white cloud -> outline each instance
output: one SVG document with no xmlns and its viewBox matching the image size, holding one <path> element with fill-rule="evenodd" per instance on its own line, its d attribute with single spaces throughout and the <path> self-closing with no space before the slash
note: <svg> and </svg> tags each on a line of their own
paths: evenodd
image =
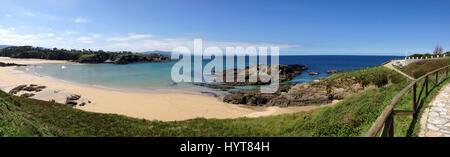
<svg viewBox="0 0 450 157">
<path fill-rule="evenodd" d="M 30 12 L 26 12 L 25 15 L 33 17 L 36 16 L 35 14 Z"/>
<path fill-rule="evenodd" d="M 10 14 L 6 14 L 6 17 L 12 17 L 12 15 Z"/>
<path fill-rule="evenodd" d="M 88 20 L 80 17 L 78 19 L 77 17 L 74 21 L 74 22 L 79 23 L 84 23 L 88 22 Z"/>
<path fill-rule="evenodd" d="M 130 33 L 127 37 L 121 37 L 107 38 L 106 41 L 125 41 L 136 40 L 149 38 L 153 37 L 153 35 L 147 34 L 134 34 Z"/>
<path fill-rule="evenodd" d="M 102 35 L 96 34 L 91 34 L 83 36 L 75 37 L 63 36 L 65 37 L 55 37 L 56 35 L 51 33 L 37 34 L 29 34 L 21 33 L 14 28 L 0 28 L 0 44 L 11 45 L 28 45 L 46 47 L 54 47 L 70 49 L 87 49 L 113 51 L 130 51 L 139 52 L 155 50 L 170 51 L 179 46 L 187 47 L 192 49 L 194 45 L 194 39 L 190 38 L 157 38 L 154 36 L 147 34 L 129 34 L 119 38 L 113 38 L 111 37 L 103 39 Z M 215 41 L 203 40 L 203 46 L 204 48 L 213 46 L 222 48 L 229 47 L 235 47 L 239 46 L 244 47 L 269 47 L 274 46 L 282 48 L 280 49 L 287 48 L 298 47 L 298 45 L 286 44 L 261 43 L 239 42 Z"/>
<path fill-rule="evenodd" d="M 78 32 L 72 31 L 65 31 L 65 33 L 71 35 L 72 34 L 76 34 Z"/>
<path fill-rule="evenodd" d="M 94 43 L 94 40 L 101 37 L 101 36 L 97 34 L 93 34 L 90 36 L 86 36 L 77 38 L 78 41 L 85 43 L 90 44 Z"/>
<path fill-rule="evenodd" d="M 102 49 L 112 51 L 134 51 L 138 52 L 155 50 L 170 51 L 177 47 L 187 47 L 192 49 L 194 45 L 194 39 L 180 38 L 168 38 L 164 39 L 160 39 L 128 41 L 114 43 L 112 44 L 106 44 L 96 48 L 97 49 Z M 209 47 L 217 47 L 221 48 L 232 47 L 278 47 L 282 49 L 292 48 L 294 47 L 298 47 L 298 45 L 288 44 L 281 44 L 259 43 L 237 42 L 211 41 L 208 41 L 204 40 L 203 45 L 204 48 Z"/>
</svg>

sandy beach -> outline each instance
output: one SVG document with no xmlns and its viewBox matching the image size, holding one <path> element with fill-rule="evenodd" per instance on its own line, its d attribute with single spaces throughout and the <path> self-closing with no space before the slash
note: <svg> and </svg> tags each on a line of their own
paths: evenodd
<svg viewBox="0 0 450 157">
<path fill-rule="evenodd" d="M 60 103 L 65 103 L 66 97 L 75 94 L 82 95 L 80 101 L 85 102 L 91 102 L 82 107 L 78 106 L 76 108 L 89 112 L 104 113 L 112 113 L 151 120 L 172 121 L 178 121 L 196 118 L 214 118 L 221 119 L 245 117 L 255 117 L 275 115 L 312 110 L 323 106 L 288 107 L 290 108 L 268 107 L 249 107 L 224 103 L 214 97 L 203 95 L 175 93 L 155 93 L 127 92 L 110 90 L 87 86 L 47 77 L 42 77 L 26 73 L 15 68 L 17 67 L 0 67 L 0 86 L 1 90 L 8 92 L 19 85 L 33 84 L 42 85 L 48 87 L 31 98 L 47 101 L 54 100 Z M 0 62 L 33 65 L 31 64 L 54 63 L 70 63 L 66 61 L 40 60 L 38 59 L 13 59 L 5 57 L 0 57 Z"/>
</svg>

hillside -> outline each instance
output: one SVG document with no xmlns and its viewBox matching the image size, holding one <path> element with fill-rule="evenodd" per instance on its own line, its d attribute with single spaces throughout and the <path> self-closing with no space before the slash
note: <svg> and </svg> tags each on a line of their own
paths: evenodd
<svg viewBox="0 0 450 157">
<path fill-rule="evenodd" d="M 168 57 L 163 55 L 157 54 L 134 54 L 130 52 L 106 52 L 101 50 L 97 51 L 87 50 L 76 50 L 56 49 L 58 48 L 50 49 L 38 47 L 24 46 L 20 46 L 18 47 L 8 47 L 0 50 L 0 56 L 7 57 L 16 58 L 20 58 L 31 59 L 29 58 L 37 59 L 60 60 L 68 60 L 81 63 L 88 63 L 92 64 L 105 63 L 122 64 L 126 64 L 142 62 L 158 62 L 173 61 Z"/>
<path fill-rule="evenodd" d="M 443 67 L 447 65 L 450 65 L 450 58 L 446 58 L 448 59 L 429 60 L 421 61 L 412 63 L 402 68 L 403 71 L 407 74 L 416 78 L 418 78 L 423 75 L 441 67 Z"/>
<path fill-rule="evenodd" d="M 326 136 L 359 136 L 365 133 L 388 103 L 397 93 L 407 86 L 409 82 L 396 82 L 389 86 L 383 86 L 379 88 L 370 89 L 348 96 L 337 104 L 331 107 L 327 107 L 312 111 L 258 118 L 250 118 L 228 119 L 223 120 L 202 118 L 177 122 L 166 122 L 142 120 L 113 114 L 102 114 L 86 112 L 65 105 L 13 96 L 0 91 L 0 136 L 30 136 L 34 137 L 41 136 L 50 136 L 75 137 L 79 136 L 110 137 L 142 136 L 155 137 L 167 136 L 174 137 L 194 136 L 209 137 L 241 137 L 245 136 L 258 137 Z M 402 127 L 396 127 L 396 136 L 417 136 L 415 120 L 408 117 L 396 118 L 395 124 Z M 332 76 L 332 78 L 343 77 L 358 77 L 363 71 L 352 71 Z M 382 67 L 363 69 L 385 75 L 394 71 Z M 399 102 L 399 108 L 406 107 L 412 98 L 406 97 Z M 432 90 L 431 95 L 438 91 L 440 87 Z M 425 104 L 430 101 L 431 96 L 424 100 Z M 444 84 L 449 83 L 448 79 Z"/>
</svg>

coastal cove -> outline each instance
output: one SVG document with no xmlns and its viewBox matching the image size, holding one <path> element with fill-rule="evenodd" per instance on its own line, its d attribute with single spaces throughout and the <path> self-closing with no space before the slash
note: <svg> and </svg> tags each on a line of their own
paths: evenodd
<svg viewBox="0 0 450 157">
<path fill-rule="evenodd" d="M 19 85 L 28 84 L 37 84 L 47 86 L 44 90 L 32 98 L 47 101 L 54 100 L 60 103 L 64 103 L 67 96 L 77 94 L 82 96 L 81 100 L 91 101 L 92 103 L 85 106 L 77 106 L 76 108 L 85 111 L 99 113 L 110 113 L 124 115 L 136 118 L 143 118 L 149 120 L 172 121 L 178 121 L 199 118 L 210 118 L 223 119 L 245 117 L 258 117 L 313 110 L 321 106 L 312 106 L 285 108 L 273 107 L 249 107 L 223 103 L 216 98 L 211 96 L 197 94 L 175 93 L 161 92 L 157 93 L 122 91 L 109 90 L 65 81 L 48 77 L 42 77 L 26 73 L 15 68 L 17 67 L 2 67 L 0 70 L 0 87 L 3 91 L 7 92 Z M 0 57 L 0 62 L 31 65 L 48 64 L 74 64 L 66 61 L 60 61 L 33 59 L 13 59 L 4 57 Z"/>
<path fill-rule="evenodd" d="M 24 67 L 6 67 L 0 68 L 0 72 L 4 77 L 0 78 L 0 88 L 6 92 L 17 86 L 22 85 L 36 84 L 48 87 L 32 98 L 47 101 L 55 100 L 60 103 L 65 103 L 67 97 L 74 94 L 82 96 L 81 100 L 87 102 L 93 102 L 83 106 L 77 106 L 76 108 L 86 111 L 100 113 L 112 113 L 151 120 L 172 121 L 178 121 L 197 118 L 212 118 L 223 119 L 245 117 L 258 117 L 314 110 L 322 106 L 307 106 L 283 108 L 277 107 L 261 107 L 238 105 L 225 103 L 214 97 L 202 94 L 204 92 L 222 93 L 227 94 L 223 91 L 219 91 L 186 83 L 184 84 L 171 85 L 170 77 L 157 78 L 166 74 L 172 63 L 145 63 L 125 65 L 98 64 L 94 65 L 86 65 L 64 61 L 43 60 L 35 59 L 14 59 L 2 57 L 0 62 L 10 63 L 25 64 L 30 66 Z M 281 64 L 292 64 L 305 63 L 310 69 L 295 77 L 291 82 L 292 84 L 303 83 L 307 83 L 319 78 L 327 77 L 326 70 L 336 69 L 344 71 L 353 70 L 379 65 L 384 62 L 397 57 L 367 56 L 308 56 L 293 58 L 291 57 L 280 57 Z M 129 81 L 129 83 L 138 83 L 135 86 L 131 85 L 120 86 L 120 82 L 114 82 L 110 84 L 101 84 L 107 82 L 105 78 L 115 78 L 110 75 L 102 79 L 102 75 L 106 71 L 98 68 L 126 68 L 133 67 L 138 68 L 141 66 L 153 67 L 149 70 L 158 70 L 152 75 L 140 75 L 151 80 L 160 82 L 149 83 L 151 88 L 133 88 L 139 86 L 140 81 Z M 92 82 L 86 82 L 82 79 L 77 80 L 72 76 L 87 76 L 79 71 L 86 72 L 83 70 L 102 71 L 101 73 L 96 73 L 98 80 L 91 80 Z M 343 67 L 328 67 L 323 64 L 318 64 L 317 60 L 323 59 L 328 60 L 328 64 L 337 64 Z M 54 72 L 55 69 L 69 71 L 68 78 L 61 77 L 60 73 L 45 73 L 48 72 Z M 122 73 L 124 72 L 129 76 L 139 79 L 139 74 L 128 75 L 126 70 L 119 70 L 115 69 L 109 71 Z M 308 71 L 316 71 L 321 74 L 313 76 L 308 75 Z M 365 62 L 364 57 L 368 60 L 372 60 L 372 62 Z M 82 69 L 75 70 L 71 67 L 77 67 Z M 28 71 L 23 68 L 35 68 Z M 354 60 L 354 62 L 348 62 L 348 60 Z M 155 76 L 155 78 L 151 78 L 147 76 Z M 329 106 L 333 104 L 323 105 L 324 106 Z"/>
</svg>

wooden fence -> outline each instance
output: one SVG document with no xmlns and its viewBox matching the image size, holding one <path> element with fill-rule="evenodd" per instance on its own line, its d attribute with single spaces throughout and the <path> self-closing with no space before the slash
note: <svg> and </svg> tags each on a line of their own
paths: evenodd
<svg viewBox="0 0 450 157">
<path fill-rule="evenodd" d="M 449 64 L 448 66 L 435 70 L 415 80 L 409 85 L 405 88 L 397 95 L 394 97 L 374 123 L 365 136 L 368 137 L 376 137 L 381 129 L 383 130 L 380 136 L 383 137 L 394 137 L 394 116 L 399 115 L 415 115 L 418 113 L 417 108 L 420 102 L 424 92 L 425 92 L 424 98 L 428 97 L 429 92 L 428 88 L 431 81 L 435 87 L 440 85 L 444 80 L 448 79 L 448 70 L 450 66 Z M 413 100 L 412 105 L 412 110 L 408 111 L 394 110 L 395 105 L 401 100 L 401 98 L 412 88 L 413 92 L 412 93 Z M 417 85 L 423 80 L 424 81 L 417 97 Z M 442 77 L 439 81 L 439 72 L 445 70 L 446 77 Z"/>
</svg>

